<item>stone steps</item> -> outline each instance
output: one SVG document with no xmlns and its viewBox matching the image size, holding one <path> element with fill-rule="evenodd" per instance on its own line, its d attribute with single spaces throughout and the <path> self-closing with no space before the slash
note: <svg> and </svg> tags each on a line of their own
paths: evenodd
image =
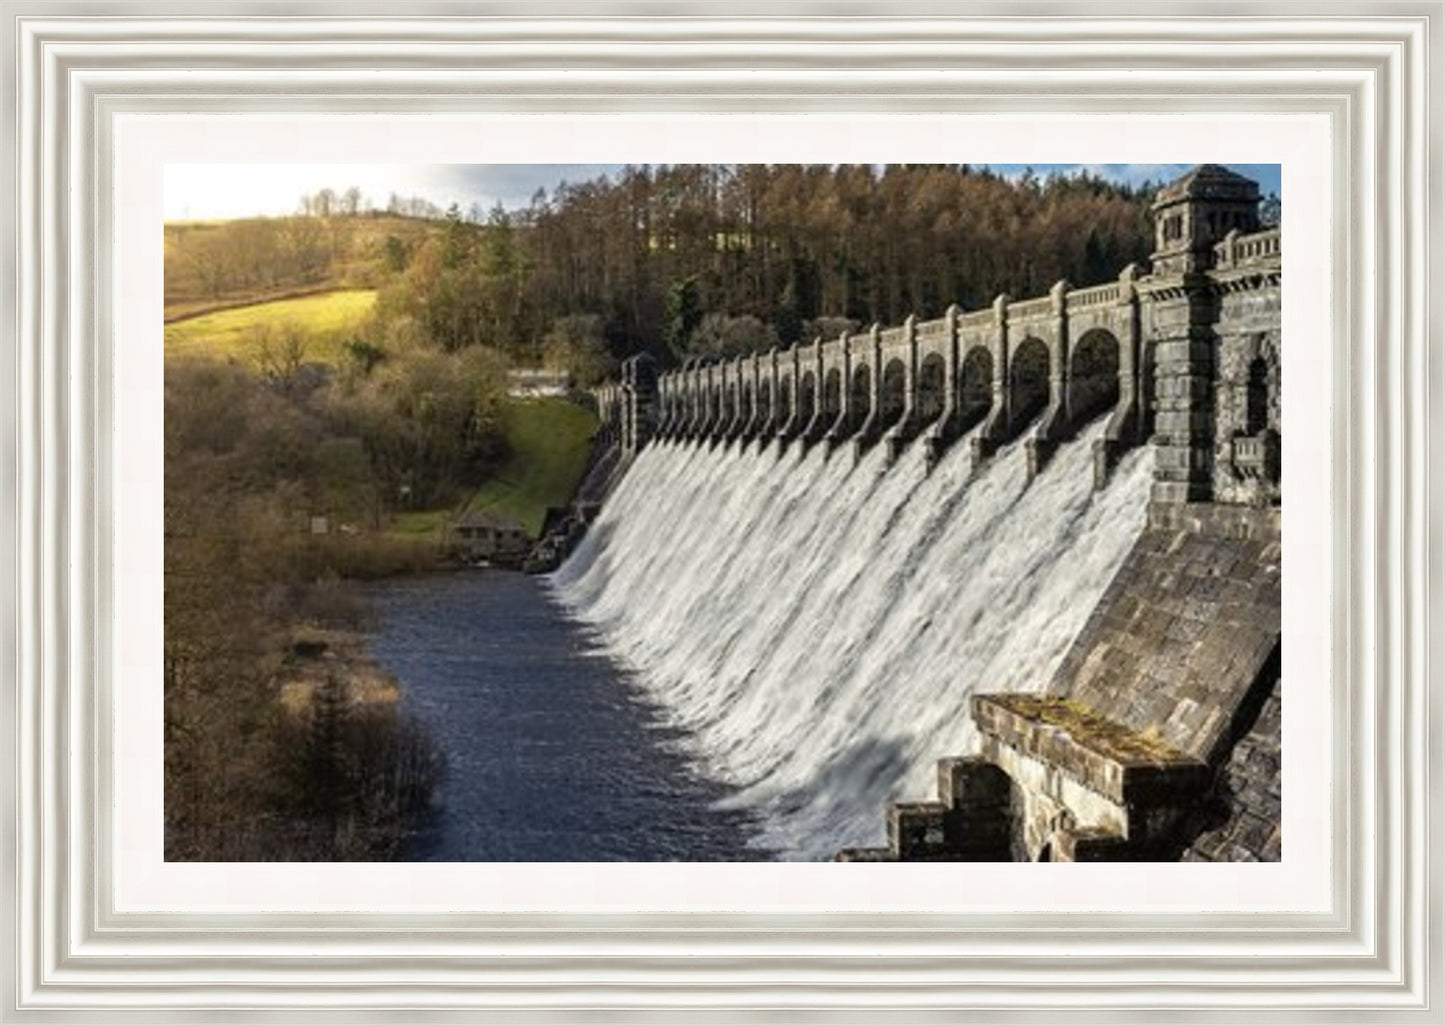
<svg viewBox="0 0 1445 1026">
<path fill-rule="evenodd" d="M 997 766 L 975 757 L 949 757 L 938 761 L 938 801 L 893 801 L 886 810 L 888 847 L 842 849 L 834 861 L 1011 861 L 1012 838 L 1014 834 L 1012 784 Z"/>
</svg>

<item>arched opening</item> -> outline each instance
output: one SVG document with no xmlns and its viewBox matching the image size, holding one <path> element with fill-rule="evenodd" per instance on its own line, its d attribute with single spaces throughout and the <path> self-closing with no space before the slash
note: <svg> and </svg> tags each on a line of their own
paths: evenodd
<svg viewBox="0 0 1445 1026">
<path fill-rule="evenodd" d="M 838 417 L 842 408 L 841 381 L 841 373 L 839 369 L 833 368 L 825 372 L 821 400 L 821 410 L 830 426 Z"/>
<path fill-rule="evenodd" d="M 752 383 L 746 383 L 743 387 L 740 394 L 741 408 L 741 422 L 744 426 L 753 418 L 754 404 L 754 389 Z"/>
<path fill-rule="evenodd" d="M 963 429 L 967 430 L 982 420 L 988 413 L 992 405 L 993 356 L 989 349 L 983 346 L 976 346 L 966 353 L 960 366 L 959 387 L 959 400 L 960 418 Z"/>
<path fill-rule="evenodd" d="M 805 427 L 810 423 L 816 408 L 816 379 L 813 373 L 809 372 L 802 375 L 799 382 L 797 400 L 799 416 L 799 427 Z"/>
<path fill-rule="evenodd" d="M 1015 348 L 1010 361 L 1009 376 L 1009 422 L 1012 429 L 1020 429 L 1040 413 L 1046 406 L 1049 396 L 1049 355 L 1047 345 L 1037 338 L 1029 337 Z"/>
<path fill-rule="evenodd" d="M 1119 342 L 1109 331 L 1095 329 L 1087 332 L 1073 344 L 1070 359 L 1068 393 L 1068 411 L 1071 424 L 1081 425 L 1115 406 L 1119 399 Z"/>
<path fill-rule="evenodd" d="M 1054 861 L 1052 847 L 1052 843 L 1046 843 L 1041 849 L 1036 860 L 1041 863 Z"/>
<path fill-rule="evenodd" d="M 722 386 L 720 384 L 710 387 L 709 411 L 711 426 L 716 427 L 723 416 L 724 407 Z"/>
<path fill-rule="evenodd" d="M 882 377 L 879 429 L 884 430 L 891 428 L 902 418 L 906 403 L 906 369 L 903 361 L 894 359 L 885 366 Z"/>
<path fill-rule="evenodd" d="M 758 391 L 758 407 L 765 424 L 767 418 L 771 417 L 773 406 L 773 391 L 771 382 L 766 380 L 760 383 Z"/>
<path fill-rule="evenodd" d="M 931 424 L 942 415 L 945 403 L 945 364 L 942 356 L 936 353 L 931 353 L 922 360 L 919 368 L 917 404 L 918 408 L 918 423 L 922 425 Z"/>
<path fill-rule="evenodd" d="M 850 417 L 849 430 L 856 430 L 861 427 L 871 413 L 872 401 L 871 370 L 867 364 L 859 364 L 852 372 L 850 386 Z"/>
<path fill-rule="evenodd" d="M 787 424 L 791 417 L 793 406 L 794 380 L 790 377 L 779 379 L 776 398 L 778 428 L 782 428 Z"/>
<path fill-rule="evenodd" d="M 735 420 L 737 409 L 737 386 L 734 384 L 729 384 L 726 390 L 723 422 L 724 426 L 730 425 Z"/>
<path fill-rule="evenodd" d="M 1261 356 L 1254 359 L 1249 363 L 1246 390 L 1245 434 L 1256 435 L 1268 428 L 1269 401 L 1269 363 Z"/>
</svg>

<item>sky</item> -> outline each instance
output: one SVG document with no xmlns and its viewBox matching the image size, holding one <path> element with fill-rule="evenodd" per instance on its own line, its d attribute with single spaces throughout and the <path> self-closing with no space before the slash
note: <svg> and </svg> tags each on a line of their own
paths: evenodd
<svg viewBox="0 0 1445 1026">
<path fill-rule="evenodd" d="M 575 183 L 617 173 L 622 164 L 348 165 L 292 164 L 210 165 L 166 165 L 164 208 L 166 220 L 213 219 L 283 215 L 298 212 L 300 197 L 328 187 L 339 194 L 355 185 L 372 207 L 385 208 L 392 193 L 405 198 L 422 196 L 444 209 L 454 202 L 465 212 L 474 204 L 486 211 L 497 205 L 511 210 L 528 205 L 539 187 L 551 191 L 564 181 Z M 1041 178 L 1056 170 L 1067 174 L 1084 169 L 1111 180 L 1137 185 L 1146 181 L 1165 182 L 1187 171 L 1189 164 L 1038 164 L 1031 167 Z M 1280 165 L 1232 164 L 1227 166 L 1258 181 L 1263 195 L 1280 192 Z M 984 165 L 1010 177 L 1022 174 L 1026 166 L 1017 164 Z"/>
</svg>

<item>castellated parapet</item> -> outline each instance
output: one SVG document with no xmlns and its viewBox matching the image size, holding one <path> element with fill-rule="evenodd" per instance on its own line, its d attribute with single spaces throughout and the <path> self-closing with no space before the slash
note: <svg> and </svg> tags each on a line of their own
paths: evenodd
<svg viewBox="0 0 1445 1026">
<path fill-rule="evenodd" d="M 883 327 L 726 361 L 696 361 L 656 376 L 636 362 L 596 394 L 605 430 L 629 457 L 651 437 L 765 447 L 777 440 L 857 453 L 882 444 L 892 456 L 921 437 L 931 463 L 961 441 L 975 466 L 1022 435 L 1032 476 L 1085 423 L 1107 412 L 1107 425 L 1094 453 L 1094 485 L 1102 487 L 1124 450 L 1148 442 L 1155 454 L 1149 522 L 1051 681 L 1039 681 L 1037 695 L 975 695 L 971 714 L 982 741 L 978 754 L 942 760 L 937 801 L 896 802 L 888 812 L 888 848 L 841 851 L 842 860 L 954 859 L 1087 861 L 1227 857 L 1279 858 L 1278 740 L 1280 621 L 1280 231 L 1260 226 L 1258 184 L 1217 165 L 1201 165 L 1157 193 L 1151 268 L 1128 266 L 1113 281 L 1080 290 L 1061 280 L 1046 295 L 1021 299 L 1001 295 L 987 308 Z M 1250 824 L 1208 844 L 1197 840 L 1222 822 Z M 1246 735 L 1253 751 L 1275 753 L 1244 765 L 1235 755 Z M 1241 810 L 1236 787 L 1257 797 Z"/>
</svg>

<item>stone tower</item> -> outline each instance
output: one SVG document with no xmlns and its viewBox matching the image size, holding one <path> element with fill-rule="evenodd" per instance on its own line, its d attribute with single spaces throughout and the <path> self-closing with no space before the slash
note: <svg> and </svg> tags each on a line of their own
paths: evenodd
<svg viewBox="0 0 1445 1026">
<path fill-rule="evenodd" d="M 1250 233 L 1258 230 L 1259 189 L 1257 183 L 1219 165 L 1204 163 L 1160 190 L 1152 206 L 1155 219 L 1155 250 L 1151 258 L 1155 275 L 1180 275 L 1212 269 L 1214 248 L 1231 231 Z"/>
<path fill-rule="evenodd" d="M 1258 231 L 1258 184 L 1219 165 L 1202 164 L 1160 190 L 1154 203 L 1156 250 L 1152 257 L 1153 273 L 1145 290 L 1151 300 L 1147 333 L 1154 339 L 1156 475 L 1152 498 L 1156 502 L 1170 503 L 1208 501 L 1213 497 L 1215 453 L 1215 390 L 1219 293 L 1208 276 L 1216 261 L 1216 246 L 1231 236 Z"/>
<path fill-rule="evenodd" d="M 658 374 L 655 359 L 644 353 L 623 360 L 621 370 L 623 400 L 620 444 L 624 458 L 630 461 L 650 440 L 655 429 L 658 388 Z"/>
</svg>

